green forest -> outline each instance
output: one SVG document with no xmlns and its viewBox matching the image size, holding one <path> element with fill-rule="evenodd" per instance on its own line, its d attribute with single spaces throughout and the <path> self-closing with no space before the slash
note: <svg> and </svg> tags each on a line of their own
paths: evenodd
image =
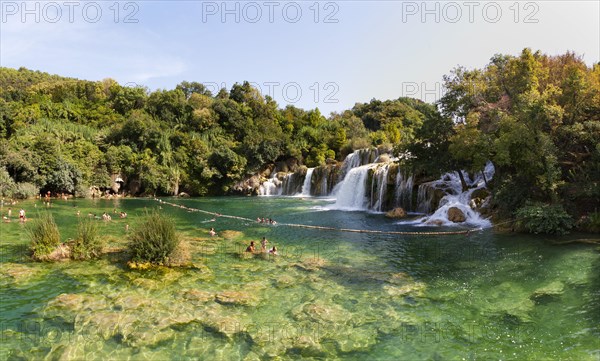
<svg viewBox="0 0 600 361">
<path fill-rule="evenodd" d="M 422 179 L 431 179 L 451 170 L 479 171 L 489 159 L 496 166 L 496 175 L 489 185 L 496 215 L 507 218 L 536 210 L 568 216 L 573 221 L 592 219 L 597 224 L 600 198 L 600 63 L 589 66 L 575 53 L 553 56 L 525 49 L 518 56 L 494 55 L 482 69 L 453 68 L 443 79 L 445 93 L 435 105 L 415 99 L 372 100 L 368 103 L 358 103 L 349 110 L 325 116 L 317 109 L 304 110 L 293 106 L 280 107 L 275 101 L 244 82 L 212 94 L 202 83 L 183 81 L 173 89 L 150 91 L 146 88 L 124 86 L 111 79 L 92 81 L 69 78 L 26 69 L 0 68 L 0 195 L 6 198 L 27 198 L 47 192 L 87 195 L 91 186 L 109 188 L 116 173 L 125 178 L 129 195 L 173 195 L 182 192 L 195 196 L 232 194 L 235 183 L 255 174 L 274 162 L 293 159 L 309 168 L 341 160 L 355 149 L 382 147 L 402 156 L 401 164 Z"/>
</svg>

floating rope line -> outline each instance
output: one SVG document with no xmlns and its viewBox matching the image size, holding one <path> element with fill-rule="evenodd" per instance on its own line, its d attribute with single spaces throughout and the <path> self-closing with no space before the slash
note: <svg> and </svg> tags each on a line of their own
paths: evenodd
<svg viewBox="0 0 600 361">
<path fill-rule="evenodd" d="M 430 235 L 434 236 L 457 235 L 468 235 L 473 232 L 482 231 L 485 229 L 494 227 L 481 228 L 482 227 L 458 231 L 444 231 L 424 232 L 402 231 L 391 231 L 369 230 L 352 229 L 321 226 L 316 226 L 300 224 L 284 223 L 277 223 L 281 226 L 332 231 L 356 233 L 382 234 L 395 235 Z M 198 212 L 224 218 L 241 220 L 254 223 L 256 220 L 243 217 L 222 214 L 203 210 L 169 202 L 155 198 L 159 203 L 164 204 L 194 212 Z"/>
</svg>

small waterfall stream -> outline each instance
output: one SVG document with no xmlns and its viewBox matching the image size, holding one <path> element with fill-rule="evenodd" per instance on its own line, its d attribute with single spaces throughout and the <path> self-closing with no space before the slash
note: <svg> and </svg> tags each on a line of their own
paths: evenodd
<svg viewBox="0 0 600 361">
<path fill-rule="evenodd" d="M 311 194 L 311 181 L 314 169 L 315 168 L 308 168 L 301 191 L 301 195 L 304 196 L 310 196 Z"/>
</svg>

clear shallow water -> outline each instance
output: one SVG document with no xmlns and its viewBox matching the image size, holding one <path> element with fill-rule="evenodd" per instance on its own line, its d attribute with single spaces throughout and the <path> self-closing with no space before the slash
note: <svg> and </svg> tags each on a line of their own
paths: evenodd
<svg viewBox="0 0 600 361">
<path fill-rule="evenodd" d="M 16 222 L 0 225 L 0 288 L 0 359 L 193 359 L 222 360 L 297 359 L 464 360 L 512 359 L 517 360 L 597 360 L 600 350 L 600 256 L 597 247 L 581 245 L 555 246 L 541 238 L 495 234 L 489 231 L 463 236 L 394 236 L 347 233 L 266 225 L 223 218 L 211 222 L 211 216 L 162 205 L 176 220 L 179 230 L 187 237 L 196 269 L 129 271 L 118 253 L 97 261 L 48 264 L 27 262 L 27 242 L 24 227 Z M 424 231 L 428 228 L 398 224 L 379 214 L 325 210 L 331 202 L 321 199 L 253 197 L 171 200 L 191 207 L 250 218 L 267 217 L 281 222 L 363 229 Z M 124 210 L 130 214 L 127 220 L 115 218 L 109 223 L 98 221 L 111 246 L 123 246 L 126 223 L 133 228 L 140 213 L 159 204 L 148 199 L 56 201 L 52 207 L 64 240 L 75 235 L 77 208 L 83 215 Z M 280 257 L 240 257 L 250 240 L 258 241 L 265 236 L 280 249 Z M 31 202 L 23 204 L 30 217 L 35 217 L 36 209 Z M 220 237 L 211 239 L 206 231 L 214 226 Z"/>
</svg>

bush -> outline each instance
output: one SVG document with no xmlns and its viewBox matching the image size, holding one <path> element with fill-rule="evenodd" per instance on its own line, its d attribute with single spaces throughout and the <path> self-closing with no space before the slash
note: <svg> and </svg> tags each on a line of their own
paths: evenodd
<svg viewBox="0 0 600 361">
<path fill-rule="evenodd" d="M 30 248 L 33 253 L 33 258 L 37 260 L 44 260 L 60 245 L 60 234 L 57 226 L 51 213 L 44 212 L 33 222 L 32 226 L 28 228 L 28 232 L 31 242 Z"/>
<path fill-rule="evenodd" d="M 600 233 L 600 212 L 593 212 L 587 216 L 580 219 L 577 223 L 577 228 L 582 231 L 586 232 L 595 233 Z"/>
<path fill-rule="evenodd" d="M 1 167 L 0 170 L 0 196 L 3 197 L 12 197 L 14 192 L 16 188 L 16 185 L 11 177 L 5 167 Z"/>
<path fill-rule="evenodd" d="M 154 210 L 151 214 L 147 214 L 131 235 L 129 247 L 132 255 L 133 262 L 148 262 L 161 265 L 169 263 L 169 258 L 180 242 L 179 237 L 175 228 L 175 224 L 173 220 Z"/>
<path fill-rule="evenodd" d="M 96 223 L 89 219 L 85 219 L 79 222 L 77 233 L 77 237 L 72 246 L 72 258 L 82 260 L 96 258 L 100 257 L 104 246 L 104 239 L 98 233 L 98 228 Z"/>
<path fill-rule="evenodd" d="M 31 183 L 17 183 L 16 186 L 13 196 L 18 199 L 23 199 L 32 198 L 38 195 L 39 193 L 39 188 L 35 185 Z"/>
<path fill-rule="evenodd" d="M 516 214 L 518 224 L 529 232 L 536 234 L 542 233 L 549 234 L 566 234 L 573 226 L 573 220 L 560 205 L 555 205 L 536 204 L 532 205 L 527 205 L 519 209 Z"/>
</svg>

